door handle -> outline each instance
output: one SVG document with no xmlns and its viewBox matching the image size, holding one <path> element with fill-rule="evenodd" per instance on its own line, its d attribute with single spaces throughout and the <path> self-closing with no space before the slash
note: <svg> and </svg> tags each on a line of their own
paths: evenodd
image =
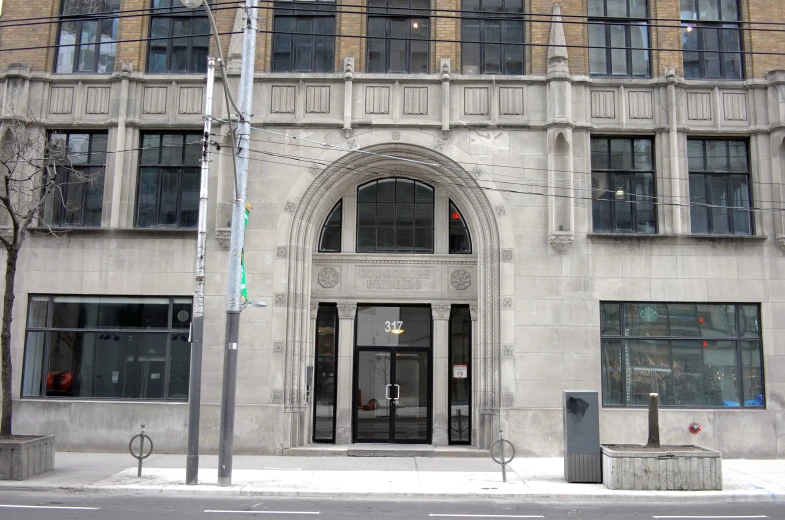
<svg viewBox="0 0 785 520">
<path fill-rule="evenodd" d="M 396 401 L 400 399 L 400 385 L 396 384 L 392 385 L 393 386 L 394 386 L 396 390 L 396 394 L 394 398 L 392 398 Z"/>
<path fill-rule="evenodd" d="M 385 395 L 386 399 L 389 400 L 391 399 L 390 392 L 391 384 L 387 384 L 386 386 Z"/>
</svg>

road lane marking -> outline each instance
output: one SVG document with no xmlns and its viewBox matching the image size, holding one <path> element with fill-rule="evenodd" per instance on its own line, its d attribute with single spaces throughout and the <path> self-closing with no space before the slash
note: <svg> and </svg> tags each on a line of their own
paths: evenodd
<svg viewBox="0 0 785 520">
<path fill-rule="evenodd" d="M 36 509 L 59 510 L 97 510 L 101 507 L 86 507 L 64 506 L 46 506 L 24 505 L 14 505 L 0 504 L 0 508 L 19 509 Z"/>
<path fill-rule="evenodd" d="M 277 514 L 300 515 L 318 515 L 321 513 L 317 511 L 251 511 L 229 510 L 205 510 L 205 513 L 233 514 Z"/>
<path fill-rule="evenodd" d="M 754 515 L 732 516 L 656 516 L 652 515 L 652 518 L 659 519 L 705 519 L 714 520 L 735 519 L 739 520 L 744 519 L 753 519 L 770 518 L 765 515 Z"/>
<path fill-rule="evenodd" d="M 431 513 L 429 516 L 440 518 L 546 518 L 541 515 L 462 515 L 443 513 Z"/>
</svg>

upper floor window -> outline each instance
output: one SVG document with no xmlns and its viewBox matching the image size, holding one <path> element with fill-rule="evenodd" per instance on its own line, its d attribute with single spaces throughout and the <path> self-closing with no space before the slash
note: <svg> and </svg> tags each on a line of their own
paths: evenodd
<svg viewBox="0 0 785 520">
<path fill-rule="evenodd" d="M 58 50 L 56 59 L 55 72 L 60 73 L 114 73 L 118 24 L 116 14 L 120 7 L 120 0 L 62 0 L 58 40 Z"/>
<path fill-rule="evenodd" d="M 434 187 L 413 180 L 400 178 L 389 178 L 367 183 L 358 188 L 357 205 L 357 252 L 433 253 L 434 207 Z"/>
<path fill-rule="evenodd" d="M 472 252 L 471 241 L 468 228 L 464 219 L 454 203 L 450 200 L 449 209 L 449 254 L 469 254 Z"/>
<path fill-rule="evenodd" d="M 275 2 L 273 43 L 272 48 L 272 72 L 333 72 L 334 66 L 335 2 L 330 0 L 302 1 L 280 0 Z"/>
<path fill-rule="evenodd" d="M 55 189 L 50 192 L 44 212 L 44 221 L 51 226 L 60 227 L 100 227 L 101 223 L 107 142 L 108 134 L 104 132 L 89 133 L 83 132 L 52 132 L 49 137 L 49 176 L 54 175 Z"/>
<path fill-rule="evenodd" d="M 138 189 L 136 227 L 195 227 L 197 223 L 198 211 L 200 177 L 201 135 L 197 133 L 157 134 L 143 134 Z"/>
<path fill-rule="evenodd" d="M 370 73 L 427 73 L 429 69 L 429 0 L 368 0 L 368 30 L 366 71 Z"/>
<path fill-rule="evenodd" d="M 738 0 L 681 0 L 682 40 L 684 74 L 685 78 L 710 78 L 739 79 L 743 78 L 741 47 L 741 36 Z"/>
<path fill-rule="evenodd" d="M 465 74 L 523 74 L 524 51 L 523 42 L 523 7 L 522 0 L 462 0 L 461 37 L 461 49 L 462 71 Z"/>
<path fill-rule="evenodd" d="M 750 207 L 749 173 L 746 141 L 738 140 L 709 140 L 689 139 L 688 144 L 688 156 L 690 199 L 691 231 L 696 234 L 738 234 L 747 235 L 752 233 L 752 221 Z"/>
<path fill-rule="evenodd" d="M 184 7 L 179 0 L 152 0 L 153 13 L 150 18 L 150 40 L 147 68 L 150 73 L 201 73 L 206 72 L 211 30 L 204 8 L 192 9 Z"/>
<path fill-rule="evenodd" d="M 320 235 L 318 252 L 341 252 L 342 203 L 342 201 L 339 201 L 332 210 L 329 215 L 324 224 Z"/>
<path fill-rule="evenodd" d="M 620 233 L 656 233 L 655 182 L 652 139 L 648 138 L 619 138 L 591 137 L 592 198 L 593 232 Z"/>
<path fill-rule="evenodd" d="M 647 0 L 588 0 L 589 25 L 588 30 L 590 74 L 598 76 L 648 77 L 650 68 L 648 17 Z"/>
<path fill-rule="evenodd" d="M 762 364 L 760 309 L 756 304 L 663 303 L 645 302 L 602 302 L 601 309 L 602 400 L 604 406 L 647 406 L 649 393 L 659 393 L 661 406 L 735 408 L 764 407 L 764 374 Z"/>
</svg>

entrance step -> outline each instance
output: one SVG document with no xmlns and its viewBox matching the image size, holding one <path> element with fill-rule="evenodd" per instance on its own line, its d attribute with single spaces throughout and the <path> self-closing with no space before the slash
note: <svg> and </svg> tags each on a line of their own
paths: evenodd
<svg viewBox="0 0 785 520">
<path fill-rule="evenodd" d="M 314 445 L 284 449 L 283 455 L 290 456 L 310 456 L 314 457 L 335 456 L 364 457 L 415 457 L 486 458 L 490 456 L 488 450 L 458 446 L 441 446 L 410 444 L 354 444 L 350 445 Z"/>
</svg>

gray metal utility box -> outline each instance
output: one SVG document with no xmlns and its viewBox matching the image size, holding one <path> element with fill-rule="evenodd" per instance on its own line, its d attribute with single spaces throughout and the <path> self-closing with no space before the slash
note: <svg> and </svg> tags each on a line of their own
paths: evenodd
<svg viewBox="0 0 785 520">
<path fill-rule="evenodd" d="M 599 429 L 599 408 L 597 391 L 563 391 L 564 439 L 564 471 L 565 479 L 570 483 L 602 483 L 602 457 L 600 448 Z"/>
</svg>

